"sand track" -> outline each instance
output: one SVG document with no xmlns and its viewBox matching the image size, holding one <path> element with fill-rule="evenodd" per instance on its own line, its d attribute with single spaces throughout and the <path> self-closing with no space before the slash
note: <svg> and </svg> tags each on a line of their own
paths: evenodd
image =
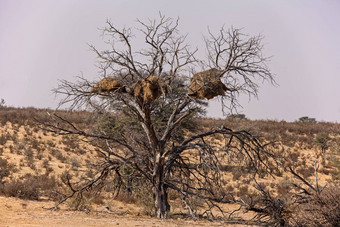
<svg viewBox="0 0 340 227">
<path fill-rule="evenodd" d="M 62 209 L 58 211 L 52 211 L 41 208 L 53 206 L 53 202 L 39 201 L 29 201 L 13 198 L 4 197 L 0 196 L 0 226 L 18 227 L 27 226 L 46 226 L 50 227 L 61 226 L 80 226 L 84 227 L 97 226 L 151 226 L 155 227 L 186 226 L 227 226 L 221 223 L 215 222 L 173 219 L 165 220 L 159 220 L 154 218 L 142 217 L 134 217 L 130 215 L 120 215 L 116 213 L 110 213 L 103 210 L 103 211 L 92 212 L 88 214 L 84 212 L 74 211 L 69 211 Z M 241 225 L 227 225 L 230 226 L 243 226 Z"/>
</svg>

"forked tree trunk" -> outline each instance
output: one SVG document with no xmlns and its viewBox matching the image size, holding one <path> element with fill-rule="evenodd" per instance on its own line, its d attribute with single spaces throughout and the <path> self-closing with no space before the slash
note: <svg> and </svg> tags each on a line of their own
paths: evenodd
<svg viewBox="0 0 340 227">
<path fill-rule="evenodd" d="M 167 188 L 164 183 L 164 161 L 160 160 L 158 155 L 155 161 L 154 171 L 154 175 L 153 196 L 154 200 L 155 216 L 158 218 L 166 218 L 167 214 L 167 213 L 170 209 L 170 204 L 169 206 L 168 199 Z"/>
</svg>

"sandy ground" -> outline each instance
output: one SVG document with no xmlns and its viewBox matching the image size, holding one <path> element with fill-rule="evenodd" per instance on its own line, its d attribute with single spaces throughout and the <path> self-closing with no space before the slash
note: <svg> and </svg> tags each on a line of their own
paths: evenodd
<svg viewBox="0 0 340 227">
<path fill-rule="evenodd" d="M 214 222 L 175 219 L 163 220 L 159 220 L 154 218 L 140 217 L 135 217 L 127 215 L 120 215 L 117 213 L 111 213 L 107 211 L 92 212 L 88 214 L 81 212 L 63 210 L 53 211 L 44 209 L 41 207 L 49 207 L 54 204 L 50 202 L 32 201 L 21 200 L 16 198 L 0 197 L 0 226 L 8 227 L 35 226 L 47 226 L 51 227 L 58 226 L 80 226 L 84 227 L 97 226 L 145 226 L 156 227 L 185 226 L 243 226 L 241 225 L 237 225 Z"/>
</svg>

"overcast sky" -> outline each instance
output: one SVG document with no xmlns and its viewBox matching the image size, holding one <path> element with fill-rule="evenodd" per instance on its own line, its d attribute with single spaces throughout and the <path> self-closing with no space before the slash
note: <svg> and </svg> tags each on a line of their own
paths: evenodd
<svg viewBox="0 0 340 227">
<path fill-rule="evenodd" d="M 98 78 L 98 70 L 95 66 L 96 58 L 87 45 L 91 43 L 100 49 L 105 47 L 99 29 L 105 25 L 106 19 L 110 19 L 117 27 L 136 26 L 136 19 L 157 18 L 159 11 L 169 17 L 180 18 L 180 31 L 184 34 L 188 34 L 188 39 L 193 47 L 204 48 L 201 34 L 206 34 L 208 25 L 212 30 L 217 30 L 220 26 L 243 28 L 243 32 L 252 35 L 263 34 L 265 46 L 264 53 L 268 56 L 273 56 L 269 66 L 275 75 L 279 86 L 275 87 L 268 84 L 261 84 L 259 98 L 250 100 L 242 98 L 243 108 L 241 112 L 251 119 L 267 119 L 293 121 L 302 116 L 313 117 L 320 121 L 340 122 L 340 1 L 334 0 L 290 0 L 233 0 L 212 0 L 208 1 L 190 0 L 174 0 L 170 1 L 152 0 L 50 0 L 0 0 L 0 98 L 3 98 L 8 106 L 24 107 L 31 106 L 56 108 L 59 99 L 50 91 L 58 85 L 58 79 L 66 79 L 72 81 L 82 73 L 87 79 L 94 80 Z M 211 103 L 208 116 L 221 117 L 221 111 L 216 104 Z"/>
</svg>

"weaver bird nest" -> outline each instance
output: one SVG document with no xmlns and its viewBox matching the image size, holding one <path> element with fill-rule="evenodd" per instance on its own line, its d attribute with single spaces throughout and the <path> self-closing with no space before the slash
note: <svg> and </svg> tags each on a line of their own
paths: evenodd
<svg viewBox="0 0 340 227">
<path fill-rule="evenodd" d="M 217 96 L 221 95 L 225 95 L 225 91 L 227 91 L 227 88 L 224 83 L 222 83 L 221 79 L 220 79 L 223 74 L 220 70 L 216 69 L 211 69 L 196 74 L 191 78 L 191 82 L 189 87 L 188 90 L 188 95 L 197 99 L 202 99 L 204 98 L 211 99 Z"/>
<path fill-rule="evenodd" d="M 159 97 L 166 91 L 165 86 L 162 86 L 161 84 L 158 76 L 150 76 L 147 78 L 139 81 L 132 86 L 130 90 L 130 94 L 134 96 L 139 100 L 144 103 L 150 103 L 155 100 Z"/>
<path fill-rule="evenodd" d="M 125 86 L 122 85 L 120 81 L 114 78 L 108 77 L 106 78 L 104 78 L 98 82 L 91 88 L 90 92 L 93 93 L 107 93 L 116 91 L 121 93 L 126 92 Z"/>
<path fill-rule="evenodd" d="M 102 80 L 97 83 L 91 88 L 90 92 L 99 94 L 104 93 L 114 92 L 121 93 L 127 93 L 136 98 L 139 102 L 144 104 L 148 104 L 160 97 L 164 93 L 168 90 L 164 81 L 162 82 L 158 76 L 150 76 L 139 80 L 130 86 L 123 84 L 122 80 L 110 77 L 103 78 Z M 196 74 L 191 78 L 190 85 L 187 92 L 189 96 L 198 99 L 202 99 L 204 98 L 211 99 L 217 96 L 225 95 L 225 91 L 229 90 L 221 80 L 222 75 L 223 77 L 223 72 L 217 69 L 211 69 Z"/>
<path fill-rule="evenodd" d="M 90 92 L 99 94 L 104 93 L 116 92 L 119 93 L 128 93 L 138 99 L 140 102 L 145 104 L 150 103 L 159 97 L 166 92 L 166 88 L 165 83 L 161 83 L 158 76 L 150 76 L 144 79 L 141 79 L 129 87 L 126 85 L 124 85 L 122 81 L 118 79 L 110 77 L 104 78 L 98 82 L 91 88 Z"/>
</svg>

